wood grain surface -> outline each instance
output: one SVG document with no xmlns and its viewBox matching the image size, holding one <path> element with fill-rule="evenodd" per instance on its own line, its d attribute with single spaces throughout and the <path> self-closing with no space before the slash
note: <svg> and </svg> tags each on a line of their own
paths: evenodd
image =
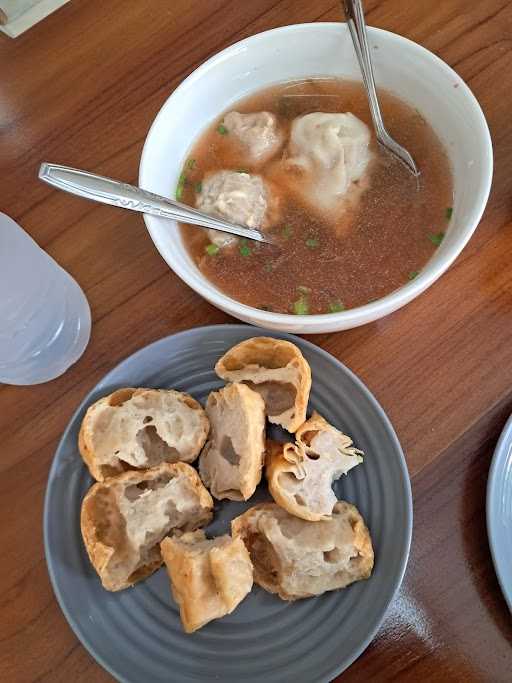
<svg viewBox="0 0 512 683">
<path fill-rule="evenodd" d="M 174 87 L 199 64 L 227 44 L 260 31 L 285 24 L 341 19 L 339 4 L 330 0 L 136 0 L 74 0 L 15 41 L 0 35 L 0 209 L 19 221 L 51 255 L 76 277 L 89 298 L 94 320 L 91 342 L 83 358 L 60 379 L 35 387 L 0 387 L 0 549 L 0 680 L 15 683 L 46 681 L 95 683 L 112 680 L 82 648 L 59 610 L 47 576 L 41 531 L 43 498 L 50 464 L 59 438 L 76 405 L 104 373 L 129 354 L 164 335 L 203 324 L 228 322 L 229 318 L 196 295 L 169 270 L 152 245 L 139 216 L 89 203 L 51 189 L 35 179 L 42 159 L 67 164 L 135 182 L 142 145 L 151 120 Z M 411 559 L 404 584 L 374 642 L 341 679 L 345 681 L 384 681 L 503 682 L 512 680 L 512 622 L 494 575 L 485 528 L 485 484 L 494 445 L 512 406 L 512 3 L 502 0 L 469 3 L 465 0 L 366 0 L 368 23 L 405 35 L 439 55 L 465 79 L 481 103 L 489 123 L 495 149 L 495 178 L 488 208 L 476 234 L 449 272 L 416 301 L 380 322 L 347 332 L 310 338 L 353 369 L 377 396 L 392 420 L 405 450 L 413 484 L 415 521 Z"/>
</svg>

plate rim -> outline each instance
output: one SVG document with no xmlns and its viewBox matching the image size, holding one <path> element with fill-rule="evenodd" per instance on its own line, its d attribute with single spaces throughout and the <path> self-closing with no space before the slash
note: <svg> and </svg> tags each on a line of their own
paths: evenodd
<svg viewBox="0 0 512 683">
<path fill-rule="evenodd" d="M 504 598 L 510 612 L 512 613 L 512 584 L 507 586 L 501 563 L 505 564 L 499 547 L 497 526 L 502 523 L 495 513 L 494 502 L 500 482 L 503 469 L 509 457 L 512 461 L 512 413 L 507 420 L 500 434 L 493 453 L 486 486 L 486 522 L 490 551 L 497 579 Z"/>
<path fill-rule="evenodd" d="M 338 665 L 317 679 L 327 682 L 337 677 L 357 660 L 373 640 L 383 622 L 390 605 L 395 599 L 404 577 L 410 555 L 413 524 L 413 504 L 411 483 L 406 459 L 398 437 L 388 416 L 375 396 L 352 370 L 330 353 L 319 346 L 295 334 L 254 327 L 255 336 L 266 336 L 284 339 L 293 343 L 298 340 L 310 350 L 338 364 L 366 396 L 374 406 L 386 428 L 399 456 L 398 461 L 400 472 L 402 476 L 406 510 L 404 548 L 389 600 L 360 644 Z M 55 572 L 49 546 L 50 488 L 55 478 L 59 453 L 63 447 L 75 422 L 90 402 L 88 398 L 98 385 L 105 382 L 125 363 L 132 362 L 150 348 L 166 343 L 170 338 L 183 337 L 199 331 L 206 333 L 210 330 L 221 328 L 229 328 L 233 331 L 246 332 L 254 326 L 241 323 L 228 323 L 193 327 L 168 335 L 147 344 L 118 362 L 90 388 L 69 419 L 56 447 L 48 475 L 44 500 L 43 519 L 43 532 L 44 554 L 51 585 L 59 606 L 69 626 L 81 644 L 96 662 L 121 683 L 133 683 L 118 673 L 94 648 L 78 622 L 67 608 Z"/>
</svg>

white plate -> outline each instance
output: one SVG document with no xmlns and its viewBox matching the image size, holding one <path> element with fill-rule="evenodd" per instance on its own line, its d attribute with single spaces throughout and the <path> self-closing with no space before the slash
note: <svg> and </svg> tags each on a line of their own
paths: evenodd
<svg viewBox="0 0 512 683">
<path fill-rule="evenodd" d="M 495 450 L 488 478 L 486 507 L 488 536 L 495 569 L 503 593 L 509 608 L 512 613 L 512 415 L 506 424 L 498 442 Z"/>
</svg>

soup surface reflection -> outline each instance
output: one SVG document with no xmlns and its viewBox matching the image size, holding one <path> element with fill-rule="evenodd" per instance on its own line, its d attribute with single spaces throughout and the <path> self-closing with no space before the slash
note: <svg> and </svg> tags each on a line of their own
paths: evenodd
<svg viewBox="0 0 512 683">
<path fill-rule="evenodd" d="M 365 93 L 361 83 L 331 79 L 313 79 L 271 87 L 242 100 L 231 107 L 203 133 L 191 150 L 179 181 L 176 197 L 192 207 L 199 204 L 205 181 L 211 173 L 228 170 L 262 177 L 270 195 L 267 225 L 262 228 L 275 238 L 275 246 L 240 240 L 220 248 L 206 230 L 186 225 L 181 226 L 184 243 L 201 272 L 222 291 L 244 304 L 270 311 L 300 314 L 329 313 L 359 306 L 386 295 L 416 277 L 439 245 L 449 224 L 453 199 L 451 171 L 442 144 L 420 113 L 386 91 L 379 92 L 382 110 L 388 131 L 410 151 L 421 171 L 419 182 L 397 161 L 378 147 L 374 136 Z M 318 175 L 318 187 L 304 192 L 303 169 L 289 165 L 291 125 L 296 118 L 314 112 L 350 112 L 367 125 L 371 133 L 369 148 L 371 158 L 362 177 L 351 184 L 351 189 L 334 210 L 320 199 L 326 180 Z M 243 113 L 270 112 L 276 116 L 281 145 L 271 158 L 253 158 L 224 122 L 224 116 L 233 111 Z M 315 207 L 315 192 L 319 193 L 319 201 Z"/>
</svg>

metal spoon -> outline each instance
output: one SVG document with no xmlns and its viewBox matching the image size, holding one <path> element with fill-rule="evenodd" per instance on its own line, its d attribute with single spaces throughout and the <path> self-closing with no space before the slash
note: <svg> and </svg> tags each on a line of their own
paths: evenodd
<svg viewBox="0 0 512 683">
<path fill-rule="evenodd" d="M 271 243 L 270 239 L 257 230 L 225 221 L 209 215 L 176 201 L 152 193 L 132 185 L 84 171 L 50 163 L 42 163 L 39 170 L 39 178 L 45 182 L 60 189 L 84 198 L 113 206 L 180 221 L 202 227 L 210 228 L 260 242 Z"/>
<path fill-rule="evenodd" d="M 361 69 L 377 139 L 380 144 L 393 155 L 406 165 L 412 174 L 417 177 L 420 173 L 410 153 L 390 136 L 385 127 L 383 121 L 376 91 L 372 62 L 368 42 L 364 13 L 361 0 L 343 0 L 345 14 L 359 64 Z"/>
</svg>

